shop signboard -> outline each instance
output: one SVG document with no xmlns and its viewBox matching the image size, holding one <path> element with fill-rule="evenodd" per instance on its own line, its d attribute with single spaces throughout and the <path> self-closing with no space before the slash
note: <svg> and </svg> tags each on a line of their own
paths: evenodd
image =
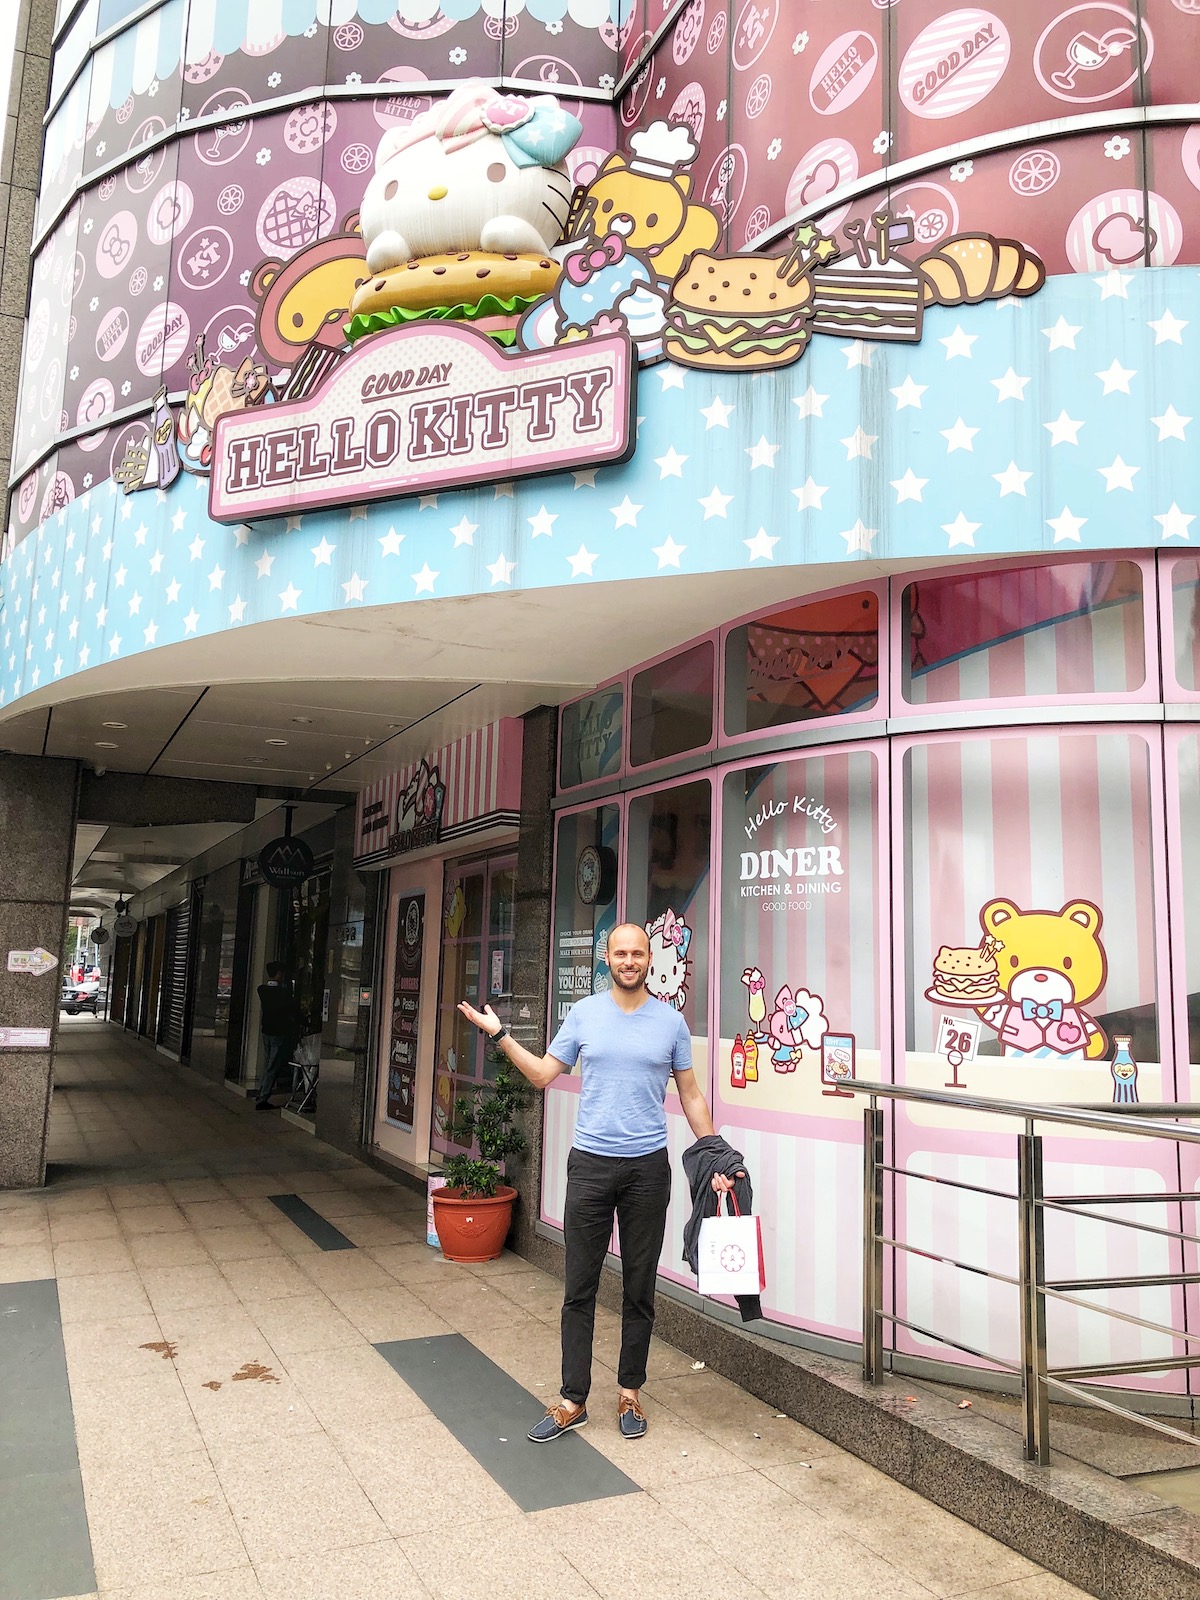
<svg viewBox="0 0 1200 1600">
<path fill-rule="evenodd" d="M 138 924 L 135 918 L 127 914 L 122 914 L 115 918 L 113 926 L 116 937 L 123 939 L 133 936 L 136 932 Z"/>
<path fill-rule="evenodd" d="M 7 955 L 7 972 L 41 976 L 51 971 L 58 966 L 58 958 L 41 946 L 31 950 L 10 950 Z"/>
<path fill-rule="evenodd" d="M 389 1040 L 386 1115 L 389 1122 L 406 1131 L 414 1130 L 418 1041 L 425 914 L 425 897 L 423 891 L 400 896 L 397 913 L 394 977 Z"/>
<path fill-rule="evenodd" d="M 47 1049 L 50 1044 L 50 1028 L 16 1027 L 0 1028 L 0 1049 Z"/>
<path fill-rule="evenodd" d="M 636 357 L 624 334 L 606 334 L 552 349 L 507 356 L 487 337 L 463 327 L 423 323 L 371 338 L 343 358 L 323 385 L 304 399 L 228 413 L 220 418 L 214 434 L 209 513 L 217 521 L 240 522 L 359 501 L 437 490 L 622 460 L 630 454 L 635 438 L 632 415 Z"/>
<path fill-rule="evenodd" d="M 293 888 L 305 881 L 314 871 L 314 857 L 308 845 L 301 839 L 284 834 L 266 844 L 258 855 L 258 867 L 264 881 L 275 887 Z"/>
</svg>

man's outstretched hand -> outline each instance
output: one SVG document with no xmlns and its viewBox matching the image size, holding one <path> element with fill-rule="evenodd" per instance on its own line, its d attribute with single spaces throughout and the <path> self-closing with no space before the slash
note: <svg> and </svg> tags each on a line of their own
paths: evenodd
<svg viewBox="0 0 1200 1600">
<path fill-rule="evenodd" d="M 502 1025 L 500 1019 L 489 1004 L 485 1006 L 482 1012 L 472 1006 L 465 1000 L 458 1003 L 457 1009 L 467 1020 L 487 1034 L 492 1035 L 499 1031 Z"/>
</svg>

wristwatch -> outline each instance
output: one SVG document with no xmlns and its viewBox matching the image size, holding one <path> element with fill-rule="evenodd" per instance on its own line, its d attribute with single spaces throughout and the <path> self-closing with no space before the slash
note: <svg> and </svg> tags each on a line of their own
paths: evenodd
<svg viewBox="0 0 1200 1600">
<path fill-rule="evenodd" d="M 502 1024 L 499 1030 L 490 1036 L 491 1042 L 498 1045 L 500 1041 L 509 1035 L 509 1030 L 506 1026 Z"/>
</svg>

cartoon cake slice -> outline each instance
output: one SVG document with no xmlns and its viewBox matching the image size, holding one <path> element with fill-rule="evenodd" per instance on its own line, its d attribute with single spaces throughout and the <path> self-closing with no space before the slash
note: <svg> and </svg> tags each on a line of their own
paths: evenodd
<svg viewBox="0 0 1200 1600">
<path fill-rule="evenodd" d="M 921 338 L 924 298 L 922 279 L 916 264 L 893 251 L 894 246 L 912 241 L 912 219 L 895 222 L 887 212 L 873 216 L 874 240 L 868 240 L 865 221 L 855 218 L 842 229 L 854 249 L 813 273 L 813 332 L 874 340 L 914 342 Z"/>
</svg>

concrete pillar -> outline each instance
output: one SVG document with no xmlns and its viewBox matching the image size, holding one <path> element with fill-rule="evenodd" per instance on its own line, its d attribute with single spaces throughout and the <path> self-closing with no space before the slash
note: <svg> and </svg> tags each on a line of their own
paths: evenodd
<svg viewBox="0 0 1200 1600">
<path fill-rule="evenodd" d="M 554 820 L 550 809 L 554 786 L 558 714 L 557 707 L 539 707 L 524 717 L 520 830 L 517 862 L 512 1033 L 519 1042 L 541 1056 L 547 1046 L 548 981 L 552 924 L 552 872 Z M 522 1254 L 530 1254 L 535 1245 L 534 1229 L 540 1210 L 543 1095 L 531 1089 L 521 1127 L 528 1143 L 525 1155 L 512 1168 L 520 1199 L 516 1213 L 513 1243 Z"/>
<path fill-rule="evenodd" d="M 9 951 L 44 948 L 61 960 L 64 953 L 77 812 L 78 768 L 76 762 L 0 754 L 0 1029 L 25 1028 L 49 1030 L 49 1048 L 0 1048 L 0 1189 L 37 1187 L 45 1181 L 46 1135 L 52 1085 L 62 966 L 40 976 L 7 971 Z"/>
</svg>

